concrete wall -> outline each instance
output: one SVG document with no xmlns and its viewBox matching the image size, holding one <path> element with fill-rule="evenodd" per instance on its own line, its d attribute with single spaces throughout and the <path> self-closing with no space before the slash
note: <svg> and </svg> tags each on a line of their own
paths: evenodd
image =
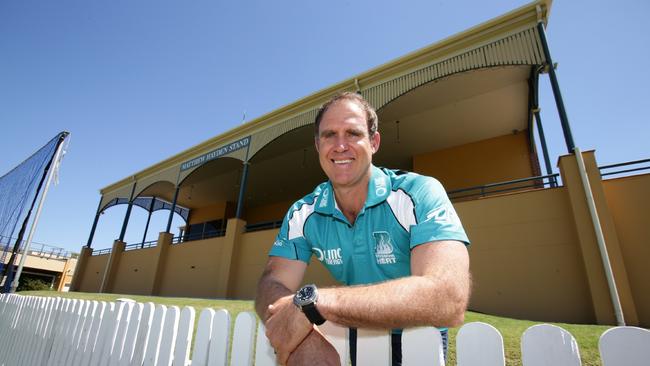
<svg viewBox="0 0 650 366">
<path fill-rule="evenodd" d="M 218 275 L 218 259 L 223 255 L 224 243 L 224 237 L 218 237 L 203 240 L 186 242 L 181 244 L 173 245 L 169 248 L 167 259 L 164 264 L 158 296 L 180 296 L 205 298 L 216 297 L 217 291 L 215 279 Z"/>
<path fill-rule="evenodd" d="M 413 156 L 413 170 L 418 173 L 435 177 L 443 184 L 448 191 L 492 183 L 506 181 L 534 176 L 538 174 L 531 161 L 527 131 L 522 131 L 515 134 L 511 134 L 486 140 L 418 155 Z"/>
<path fill-rule="evenodd" d="M 650 174 L 633 176 L 602 181 L 608 206 L 611 212 L 620 244 L 631 288 L 639 319 L 639 324 L 646 327 L 650 327 L 650 284 L 648 272 L 648 266 L 650 260 Z"/>
<path fill-rule="evenodd" d="M 595 319 L 572 217 L 571 209 L 565 188 L 556 188 L 522 193 L 518 193 L 458 203 L 455 206 L 472 243 L 469 248 L 474 286 L 469 309 L 492 314 L 543 321 L 555 321 L 581 323 L 593 323 Z"/>
<path fill-rule="evenodd" d="M 156 258 L 153 254 L 156 248 L 145 248 L 147 249 L 133 250 L 123 252 L 117 267 L 117 273 L 112 285 L 111 291 L 115 293 L 149 295 L 149 291 L 150 285 L 154 279 Z"/>
</svg>

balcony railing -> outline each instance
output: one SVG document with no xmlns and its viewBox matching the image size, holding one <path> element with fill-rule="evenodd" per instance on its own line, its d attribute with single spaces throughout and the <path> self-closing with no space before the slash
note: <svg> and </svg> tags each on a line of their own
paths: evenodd
<svg viewBox="0 0 650 366">
<path fill-rule="evenodd" d="M 172 245 L 183 244 L 181 243 L 192 241 L 202 240 L 217 237 L 221 237 L 225 236 L 226 230 L 221 228 L 220 230 L 216 230 L 208 231 L 191 235 L 185 235 L 174 237 L 172 240 Z"/>
<path fill-rule="evenodd" d="M 455 190 L 446 192 L 451 199 L 455 199 L 475 197 L 484 197 L 490 195 L 530 188 L 549 188 L 557 187 L 559 174 L 554 174 L 532 177 L 502 182 L 494 183 Z"/>
<path fill-rule="evenodd" d="M 103 249 L 93 249 L 92 254 L 90 255 L 95 256 L 107 254 L 110 254 L 112 250 L 112 248 L 107 248 Z"/>
<path fill-rule="evenodd" d="M 650 159 L 642 159 L 644 160 L 639 160 L 621 163 L 602 166 L 598 167 L 600 173 L 602 178 L 603 177 L 611 175 L 627 173 L 645 170 L 650 170 L 650 165 L 643 166 L 626 169 L 622 169 L 614 170 L 614 168 L 628 167 L 628 166 L 644 164 L 645 163 L 650 163 Z"/>
<path fill-rule="evenodd" d="M 250 224 L 246 225 L 245 230 L 245 232 L 250 232 L 266 230 L 278 228 L 280 228 L 282 224 L 283 220 L 277 220 L 273 221 L 267 221 Z"/>
<path fill-rule="evenodd" d="M 152 248 L 157 246 L 157 240 L 151 240 L 153 241 L 148 241 L 140 243 L 137 243 L 126 245 L 124 250 L 127 251 L 141 249 Z"/>
</svg>

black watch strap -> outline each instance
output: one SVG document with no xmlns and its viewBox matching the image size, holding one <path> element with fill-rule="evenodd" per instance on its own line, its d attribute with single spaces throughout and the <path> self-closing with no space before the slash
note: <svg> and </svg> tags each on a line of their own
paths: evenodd
<svg viewBox="0 0 650 366">
<path fill-rule="evenodd" d="M 310 304 L 304 305 L 301 309 L 310 322 L 314 324 L 319 325 L 323 324 L 326 320 L 320 313 L 313 302 Z"/>
</svg>

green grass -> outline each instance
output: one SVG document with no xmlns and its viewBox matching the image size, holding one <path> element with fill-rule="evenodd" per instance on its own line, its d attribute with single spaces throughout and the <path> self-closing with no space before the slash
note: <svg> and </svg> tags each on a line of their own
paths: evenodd
<svg viewBox="0 0 650 366">
<path fill-rule="evenodd" d="M 226 309 L 232 316 L 231 328 L 238 313 L 242 311 L 254 311 L 253 301 L 204 299 L 173 297 L 164 297 L 129 295 L 111 294 L 83 293 L 76 292 L 68 293 L 46 291 L 27 291 L 19 293 L 23 295 L 46 296 L 55 296 L 90 300 L 107 301 L 113 301 L 124 296 L 139 302 L 151 302 L 170 306 L 174 305 L 179 307 L 192 306 L 196 310 L 197 318 L 203 308 L 209 307 L 217 309 Z M 527 328 L 540 322 L 513 319 L 471 312 L 467 312 L 465 322 L 481 321 L 490 324 L 499 330 L 503 336 L 506 361 L 507 366 L 521 365 L 521 357 L 520 344 L 521 336 Z M 559 326 L 570 332 L 577 339 L 583 366 L 596 366 L 601 365 L 598 349 L 598 340 L 600 336 L 610 326 L 584 325 L 557 323 L 551 323 Z M 455 339 L 458 329 L 450 329 L 450 335 L 448 359 L 448 365 L 455 365 Z"/>
</svg>

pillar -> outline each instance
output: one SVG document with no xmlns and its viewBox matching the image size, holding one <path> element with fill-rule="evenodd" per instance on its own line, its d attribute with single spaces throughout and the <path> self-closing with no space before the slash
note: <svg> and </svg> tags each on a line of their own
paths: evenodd
<svg viewBox="0 0 650 366">
<path fill-rule="evenodd" d="M 99 292 L 102 293 L 111 293 L 113 281 L 116 275 L 120 260 L 125 248 L 125 242 L 119 240 L 115 240 L 113 244 L 111 252 L 109 255 L 103 277 Z"/>
<path fill-rule="evenodd" d="M 156 248 L 155 249 L 152 254 L 157 257 L 155 267 L 153 280 L 151 285 L 151 289 L 150 293 L 153 295 L 158 295 L 160 290 L 164 273 L 167 255 L 172 244 L 173 234 L 166 232 L 160 232 Z"/>
<path fill-rule="evenodd" d="M 573 214 L 580 252 L 582 257 L 597 324 L 616 325 L 616 319 L 607 281 L 593 223 L 590 214 L 575 154 L 561 156 L 559 160 L 559 167 L 563 182 L 567 190 L 569 201 Z M 589 181 L 594 199 L 597 213 L 600 220 L 608 254 L 610 261 L 623 312 L 627 325 L 638 325 L 638 318 L 623 258 L 614 224 L 613 218 L 608 208 L 600 175 L 595 158 L 594 151 L 585 151 L 583 156 Z"/>
<path fill-rule="evenodd" d="M 92 253 L 92 249 L 87 246 L 82 246 L 80 254 L 78 258 L 76 266 L 74 270 L 74 273 L 70 289 L 70 291 L 79 291 L 82 280 L 85 274 L 85 270 L 88 262 L 88 260 Z"/>
</svg>

